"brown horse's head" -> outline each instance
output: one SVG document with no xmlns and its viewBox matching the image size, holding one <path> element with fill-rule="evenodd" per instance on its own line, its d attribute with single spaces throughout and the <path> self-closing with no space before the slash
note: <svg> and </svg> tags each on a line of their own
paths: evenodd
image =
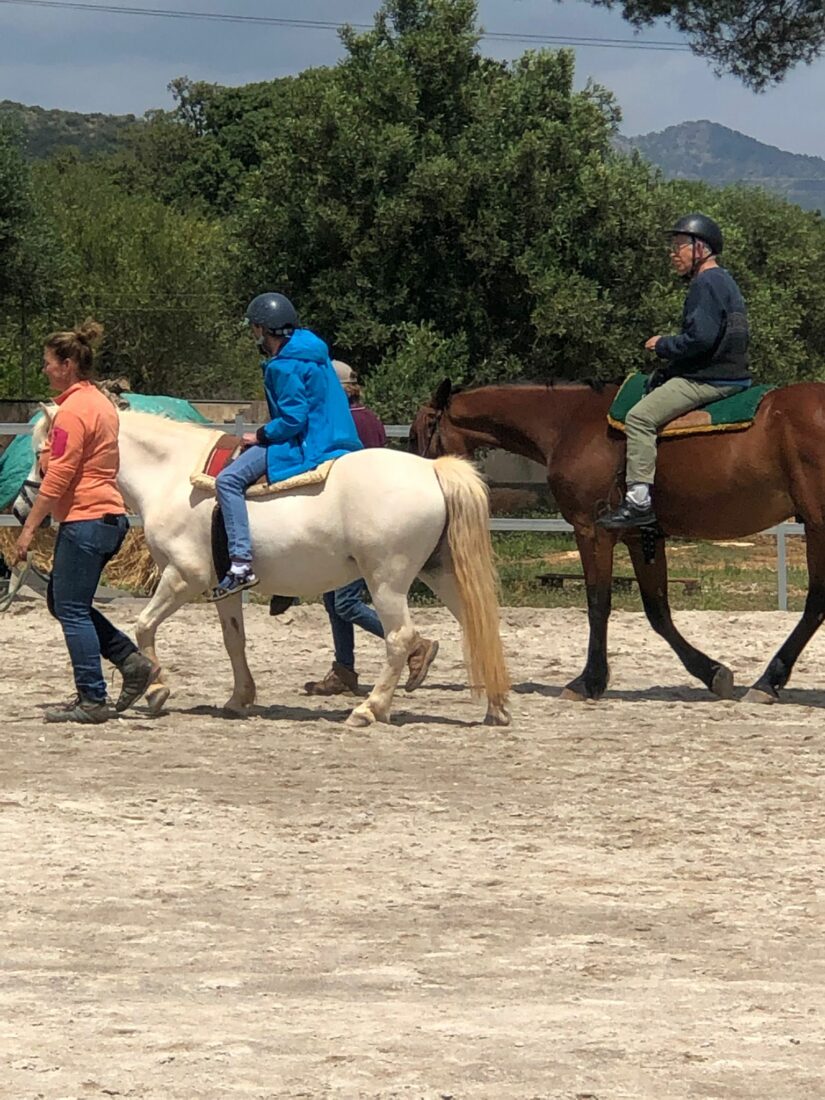
<svg viewBox="0 0 825 1100">
<path fill-rule="evenodd" d="M 464 455 L 470 454 L 464 435 L 453 426 L 450 416 L 450 403 L 455 392 L 450 379 L 444 379 L 428 402 L 420 407 L 411 425 L 408 446 L 410 451 L 424 457 L 435 458 L 445 454 Z"/>
</svg>

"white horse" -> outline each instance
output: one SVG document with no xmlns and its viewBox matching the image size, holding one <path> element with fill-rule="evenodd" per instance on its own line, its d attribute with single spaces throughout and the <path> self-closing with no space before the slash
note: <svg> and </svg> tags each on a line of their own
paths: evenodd
<svg viewBox="0 0 825 1100">
<path fill-rule="evenodd" d="M 265 499 L 248 500 L 256 572 L 262 593 L 310 597 L 364 577 L 386 634 L 386 662 L 371 693 L 351 712 L 346 724 L 360 727 L 389 719 L 392 698 L 407 657 L 418 640 L 406 597 L 413 580 L 419 576 L 460 621 L 471 688 L 487 693 L 486 724 L 509 725 L 506 703 L 509 681 L 500 638 L 496 574 L 488 528 L 488 493 L 482 478 L 467 461 L 453 456 L 430 460 L 392 450 L 367 449 L 337 459 L 324 482 Z M 117 481 L 129 508 L 142 517 L 146 542 L 161 575 L 156 591 L 138 619 L 135 636 L 140 649 L 159 667 L 154 643 L 159 624 L 215 582 L 211 545 L 212 493 L 191 487 L 190 476 L 218 431 L 129 410 L 120 412 L 120 470 Z M 256 687 L 246 660 L 242 597 L 238 593 L 216 604 L 234 676 L 234 689 L 225 709 L 242 714 L 255 702 Z M 31 491 L 40 484 L 39 463 L 36 456 L 30 480 L 13 507 L 21 522 L 30 509 Z M 168 700 L 169 688 L 159 676 L 146 694 L 151 712 L 158 712 Z M 54 410 L 44 406 L 47 415 L 34 427 L 33 444 L 37 456 L 43 446 Z"/>
</svg>

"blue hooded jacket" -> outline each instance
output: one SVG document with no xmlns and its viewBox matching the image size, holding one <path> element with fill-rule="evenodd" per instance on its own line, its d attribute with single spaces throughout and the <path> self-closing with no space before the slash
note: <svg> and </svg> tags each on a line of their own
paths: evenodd
<svg viewBox="0 0 825 1100">
<path fill-rule="evenodd" d="M 297 329 L 276 355 L 263 364 L 264 386 L 271 420 L 258 431 L 258 439 L 267 445 L 267 473 L 270 482 L 277 482 L 313 469 L 325 461 L 362 448 L 349 408 L 348 399 L 332 367 L 327 346 L 322 340 L 306 329 Z"/>
</svg>

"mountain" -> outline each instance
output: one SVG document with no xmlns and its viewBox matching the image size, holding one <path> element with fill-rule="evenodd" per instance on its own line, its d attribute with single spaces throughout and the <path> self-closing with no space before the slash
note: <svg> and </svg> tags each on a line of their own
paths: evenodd
<svg viewBox="0 0 825 1100">
<path fill-rule="evenodd" d="M 716 185 L 740 182 L 762 186 L 805 208 L 825 210 L 825 158 L 790 153 L 760 142 L 737 131 L 703 119 L 672 126 L 662 131 L 634 137 L 618 137 L 615 145 L 622 151 L 638 150 L 645 159 L 659 167 L 667 177 L 703 180 Z"/>
<path fill-rule="evenodd" d="M 49 110 L 36 106 L 28 106 L 4 99 L 0 103 L 0 123 L 9 122 L 23 131 L 26 155 L 31 159 L 46 158 L 61 148 L 72 147 L 84 155 L 111 152 L 117 148 L 125 128 L 136 123 L 137 119 L 132 115 L 85 114 L 60 110 Z"/>
</svg>

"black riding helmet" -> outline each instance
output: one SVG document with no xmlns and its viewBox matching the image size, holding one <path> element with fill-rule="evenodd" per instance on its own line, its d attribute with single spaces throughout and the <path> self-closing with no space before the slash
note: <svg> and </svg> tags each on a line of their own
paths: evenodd
<svg viewBox="0 0 825 1100">
<path fill-rule="evenodd" d="M 711 218 L 701 213 L 693 213 L 680 218 L 668 232 L 667 236 L 682 235 L 689 236 L 706 244 L 714 255 L 721 254 L 724 244 L 724 239 L 722 231 L 718 224 Z"/>
<path fill-rule="evenodd" d="M 277 292 L 265 292 L 256 296 L 248 306 L 246 312 L 246 319 L 252 325 L 259 325 L 268 331 L 276 335 L 290 337 L 298 325 L 298 318 L 296 310 L 288 298 Z"/>
</svg>

